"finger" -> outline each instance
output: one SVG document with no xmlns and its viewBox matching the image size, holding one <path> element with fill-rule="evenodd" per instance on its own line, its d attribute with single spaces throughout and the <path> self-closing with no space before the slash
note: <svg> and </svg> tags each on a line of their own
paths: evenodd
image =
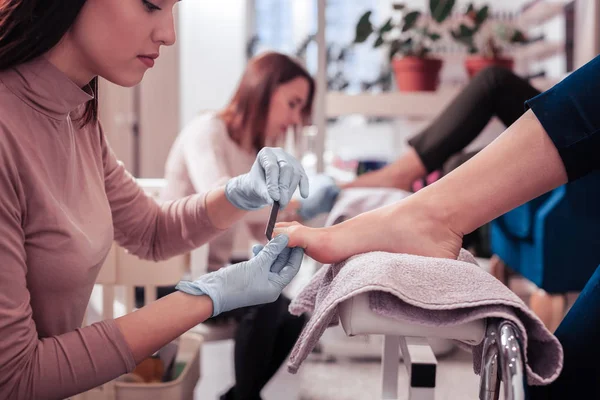
<svg viewBox="0 0 600 400">
<path fill-rule="evenodd" d="M 288 263 L 284 267 L 279 273 L 282 283 L 285 285 L 289 284 L 296 275 L 301 267 L 302 261 L 304 254 L 304 250 L 300 248 L 293 248 L 289 257 Z"/>
<path fill-rule="evenodd" d="M 264 247 L 263 245 L 257 244 L 252 247 L 253 256 L 257 256 Z"/>
<path fill-rule="evenodd" d="M 280 205 L 283 209 L 287 205 L 295 189 L 292 185 L 294 176 L 294 170 L 292 166 L 284 159 L 278 159 L 279 171 L 279 181 L 278 188 L 280 196 Z M 292 193 L 288 192 L 292 191 Z"/>
<path fill-rule="evenodd" d="M 294 221 L 292 222 L 287 222 L 283 221 L 285 222 L 277 222 L 275 226 L 275 228 L 286 228 L 290 226 L 298 225 L 299 223 Z"/>
<path fill-rule="evenodd" d="M 285 235 L 278 235 L 272 239 L 269 243 L 267 243 L 257 256 L 257 258 L 261 257 L 260 263 L 264 264 L 268 264 L 269 268 L 277 258 L 278 256 L 287 246 L 289 238 Z"/>
<path fill-rule="evenodd" d="M 274 273 L 278 273 L 288 264 L 292 250 L 291 248 L 285 248 L 279 255 L 275 261 L 270 267 L 270 271 Z"/>
<path fill-rule="evenodd" d="M 280 201 L 279 186 L 279 167 L 275 153 L 269 148 L 263 148 L 259 153 L 259 160 L 260 164 L 263 169 L 265 176 L 265 180 L 267 188 L 268 193 L 270 197 L 273 201 Z"/>
<path fill-rule="evenodd" d="M 301 196 L 304 198 L 308 198 L 309 194 L 309 182 L 308 177 L 303 167 L 301 166 L 300 165 L 301 170 L 299 187 Z"/>
<path fill-rule="evenodd" d="M 298 187 L 298 185 L 300 180 L 300 176 L 296 174 L 294 174 L 292 178 L 292 181 L 288 189 L 287 194 L 289 201 L 287 206 L 286 209 L 290 209 L 290 206 L 295 207 L 299 206 L 299 202 L 295 201 L 292 197 Z"/>
<path fill-rule="evenodd" d="M 294 168 L 294 176 L 298 179 L 297 184 L 299 183 L 300 194 L 303 198 L 307 198 L 309 195 L 309 180 L 304 168 L 300 162 L 296 158 L 291 157 L 291 163 Z M 295 192 L 296 186 L 293 187 Z"/>
</svg>

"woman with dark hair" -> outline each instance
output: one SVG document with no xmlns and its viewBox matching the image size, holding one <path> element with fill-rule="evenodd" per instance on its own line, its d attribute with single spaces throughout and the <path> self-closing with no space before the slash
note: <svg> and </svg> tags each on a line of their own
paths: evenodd
<svg viewBox="0 0 600 400">
<path fill-rule="evenodd" d="M 303 253 L 301 249 L 286 250 L 287 236 L 275 237 L 250 260 L 209 273 L 192 282 L 180 282 L 177 291 L 129 315 L 80 328 L 96 276 L 114 240 L 141 258 L 157 260 L 184 253 L 200 246 L 244 217 L 251 210 L 257 210 L 277 200 L 284 208 L 298 185 L 303 196 L 308 196 L 307 178 L 299 162 L 278 148 L 262 148 L 247 173 L 228 179 L 224 187 L 159 205 L 143 192 L 112 153 L 100 126 L 97 113 L 98 75 L 120 86 L 132 86 L 140 82 L 145 72 L 153 66 L 161 47 L 174 44 L 175 34 L 172 10 L 177 0 L 7 0 L 0 2 L 0 399 L 60 399 L 91 389 L 134 369 L 135 365 L 184 332 L 208 318 L 233 309 L 275 301 L 299 269 Z"/>
<path fill-rule="evenodd" d="M 164 199 L 171 200 L 211 190 L 251 167 L 257 153 L 267 145 L 277 145 L 290 127 L 300 126 L 310 120 L 314 90 L 314 81 L 304 68 L 294 60 L 286 55 L 274 52 L 268 52 L 250 60 L 232 99 L 221 111 L 204 113 L 196 117 L 181 133 L 173 145 L 166 164 L 167 186 L 163 195 Z M 282 295 L 275 302 L 241 310 L 235 310 L 222 316 L 234 318 L 239 322 L 235 338 L 235 384 L 221 399 L 259 399 L 261 391 L 283 362 L 297 339 L 304 324 L 304 317 L 294 317 L 288 311 L 289 299 Z M 248 243 L 252 240 L 265 244 L 265 224 L 269 217 L 265 210 L 251 213 L 233 227 L 209 242 L 208 271 L 218 270 L 234 260 L 233 252 L 235 239 Z"/>
</svg>

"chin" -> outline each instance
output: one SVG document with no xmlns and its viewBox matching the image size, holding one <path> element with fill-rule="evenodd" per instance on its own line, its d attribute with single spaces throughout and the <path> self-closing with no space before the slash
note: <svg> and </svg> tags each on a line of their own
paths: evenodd
<svg viewBox="0 0 600 400">
<path fill-rule="evenodd" d="M 113 74 L 101 75 L 102 77 L 110 82 L 120 86 L 130 88 L 128 87 L 133 87 L 139 84 L 142 80 L 145 74 L 145 70 L 144 72 L 133 72 L 121 74 Z"/>
</svg>

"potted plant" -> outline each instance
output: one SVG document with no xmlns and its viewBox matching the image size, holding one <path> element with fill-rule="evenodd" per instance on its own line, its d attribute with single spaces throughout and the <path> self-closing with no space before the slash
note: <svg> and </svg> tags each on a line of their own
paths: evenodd
<svg viewBox="0 0 600 400">
<path fill-rule="evenodd" d="M 469 54 L 465 61 L 465 67 L 469 76 L 472 77 L 481 70 L 489 66 L 498 65 L 509 69 L 513 68 L 514 62 L 513 58 L 505 55 L 505 51 L 510 47 L 516 44 L 527 43 L 524 33 L 509 23 L 489 20 L 489 6 L 485 5 L 478 9 L 471 3 L 465 11 L 463 20 L 457 28 L 451 31 L 451 36 L 458 42 L 466 46 Z"/>
<path fill-rule="evenodd" d="M 375 27 L 370 20 L 373 11 L 366 11 L 360 18 L 356 27 L 356 35 L 354 43 L 363 43 L 371 36 L 377 37 L 372 44 L 375 49 L 385 44 L 389 46 L 389 59 L 391 63 L 399 90 L 404 91 L 432 91 L 436 89 L 439 81 L 439 75 L 442 65 L 442 60 L 428 55 L 431 51 L 431 45 L 442 37 L 433 23 L 440 24 L 449 16 L 454 6 L 455 0 L 430 0 L 429 9 L 430 7 L 431 18 L 422 18 L 422 12 L 406 10 L 403 4 L 395 3 L 392 8 L 403 16 L 398 20 L 391 17 L 380 27 Z"/>
</svg>

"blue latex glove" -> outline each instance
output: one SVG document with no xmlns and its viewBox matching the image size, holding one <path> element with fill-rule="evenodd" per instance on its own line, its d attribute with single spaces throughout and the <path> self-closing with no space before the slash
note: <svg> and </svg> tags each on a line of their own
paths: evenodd
<svg viewBox="0 0 600 400">
<path fill-rule="evenodd" d="M 299 185 L 301 197 L 307 198 L 309 193 L 308 178 L 302 166 L 296 159 L 279 148 L 263 148 L 259 153 L 249 173 L 230 179 L 226 186 L 225 191 L 227 199 L 237 208 L 250 211 L 259 209 L 278 200 L 281 208 L 285 208 Z"/>
<path fill-rule="evenodd" d="M 331 211 L 341 190 L 336 184 L 333 178 L 325 175 L 320 175 L 311 181 L 312 190 L 309 197 L 301 201 L 301 205 L 298 211 L 299 216 L 305 221 L 313 218 L 322 213 L 327 213 Z"/>
<path fill-rule="evenodd" d="M 263 248 L 257 249 L 256 255 L 248 261 L 228 266 L 202 276 L 195 281 L 180 281 L 176 287 L 180 291 L 194 295 L 208 295 L 213 301 L 213 316 L 233 309 L 271 302 L 275 301 L 297 273 L 300 267 L 304 252 L 303 248 L 287 248 L 288 240 L 287 235 L 279 235 L 272 240 Z"/>
</svg>

